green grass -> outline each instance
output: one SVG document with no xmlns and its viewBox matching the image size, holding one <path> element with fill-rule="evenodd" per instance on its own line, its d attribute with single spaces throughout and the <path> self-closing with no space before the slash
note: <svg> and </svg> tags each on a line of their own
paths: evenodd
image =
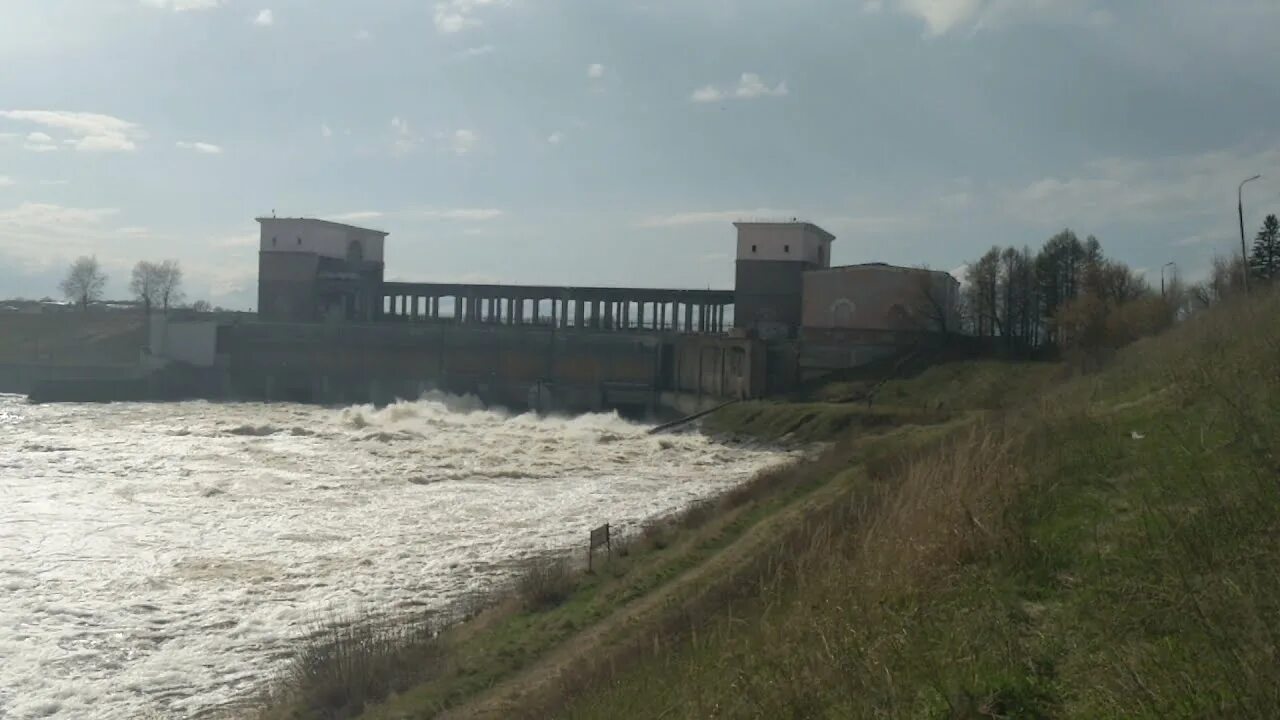
<svg viewBox="0 0 1280 720">
<path fill-rule="evenodd" d="M 460 717 L 1058 718 L 1272 717 L 1280 702 L 1280 488 L 1275 438 L 1280 438 L 1280 300 L 1271 297 L 1214 311 L 1124 350 L 1099 373 L 1084 375 L 1060 364 L 956 363 L 883 384 L 873 403 L 838 401 L 855 390 L 849 385 L 819 389 L 804 402 L 741 402 L 705 419 L 707 431 L 786 442 L 825 442 L 819 458 L 763 474 L 749 485 L 644 531 L 598 573 L 533 583 L 549 601 L 510 600 L 432 638 L 412 681 L 365 709 L 365 718 Z M 339 717 L 331 709 L 278 702 L 266 717 Z"/>
<path fill-rule="evenodd" d="M 570 698 L 564 717 L 957 718 L 1057 718 L 1274 717 L 1280 705 L 1280 456 L 1280 301 L 1274 296 L 1219 309 L 1125 350 L 1100 374 L 1074 377 L 1063 368 L 971 364 L 936 368 L 902 385 L 905 398 L 943 397 L 945 403 L 990 410 L 946 426 L 949 437 L 900 430 L 894 449 L 881 449 L 843 503 L 812 529 L 812 539 L 758 585 L 750 602 Z M 863 450 L 872 453 L 885 436 L 866 440 Z"/>
<path fill-rule="evenodd" d="M 765 440 L 801 444 L 833 441 L 854 434 L 873 434 L 904 425 L 919 424 L 936 424 L 950 418 L 950 413 L 930 409 L 883 406 L 868 407 L 865 403 L 795 403 L 776 401 L 749 401 L 728 406 L 706 417 L 702 422 L 702 429 L 710 434 L 752 437 Z"/>
</svg>

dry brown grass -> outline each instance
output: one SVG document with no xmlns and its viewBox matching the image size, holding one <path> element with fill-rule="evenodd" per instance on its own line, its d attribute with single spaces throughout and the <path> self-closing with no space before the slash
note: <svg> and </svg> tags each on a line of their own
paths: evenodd
<svg viewBox="0 0 1280 720">
<path fill-rule="evenodd" d="M 528 610 L 543 610 L 554 607 L 562 603 L 572 595 L 576 587 L 579 573 L 571 564 L 568 559 L 560 556 L 544 556 L 528 561 L 517 576 L 514 585 L 514 592 Z"/>
<path fill-rule="evenodd" d="M 280 708 L 291 707 L 294 715 L 327 720 L 354 717 L 370 704 L 425 678 L 437 670 L 442 659 L 436 624 L 427 618 L 389 620 L 372 616 L 364 616 L 352 619 L 337 619 L 317 624 L 276 682 L 276 688 L 260 717 L 267 718 L 284 717 L 278 714 Z"/>
</svg>

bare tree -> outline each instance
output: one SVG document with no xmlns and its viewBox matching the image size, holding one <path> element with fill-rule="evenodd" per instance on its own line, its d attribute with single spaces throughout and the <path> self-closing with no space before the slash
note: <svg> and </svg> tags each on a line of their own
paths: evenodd
<svg viewBox="0 0 1280 720">
<path fill-rule="evenodd" d="M 154 307 L 158 306 L 165 312 L 181 303 L 184 297 L 182 286 L 182 272 L 177 260 L 166 260 L 159 263 L 147 261 L 139 261 L 133 269 L 130 287 L 132 293 L 143 305 L 148 316 Z"/>
<path fill-rule="evenodd" d="M 180 304 L 185 296 L 181 286 L 182 282 L 182 272 L 177 260 L 164 260 L 157 268 L 157 300 L 166 313 L 171 307 Z"/>
<path fill-rule="evenodd" d="M 958 296 L 953 279 L 947 274 L 930 270 L 927 265 L 918 268 L 914 273 L 915 293 L 916 297 L 912 317 L 917 318 L 922 330 L 946 335 L 959 331 L 954 320 L 959 314 L 957 306 Z"/>
<path fill-rule="evenodd" d="M 100 300 L 107 280 L 106 276 L 95 257 L 83 256 L 75 260 L 69 269 L 67 275 L 60 285 L 61 291 L 68 300 L 79 305 L 82 311 L 87 311 L 89 304 Z"/>
<path fill-rule="evenodd" d="M 979 337 L 988 337 L 1001 334 L 997 304 L 1000 249 L 993 246 L 979 259 L 968 266 L 966 278 L 966 303 L 974 324 L 976 333 Z"/>
<path fill-rule="evenodd" d="M 159 290 L 161 282 L 159 265 L 148 261 L 140 261 L 133 267 L 130 284 L 130 291 L 137 300 L 142 303 L 145 314 L 149 316 L 153 307 L 156 303 L 159 296 Z"/>
</svg>

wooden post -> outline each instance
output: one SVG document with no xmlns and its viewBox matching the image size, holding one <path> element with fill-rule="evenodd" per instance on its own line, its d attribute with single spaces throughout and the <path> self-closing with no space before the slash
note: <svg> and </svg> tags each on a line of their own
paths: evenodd
<svg viewBox="0 0 1280 720">
<path fill-rule="evenodd" d="M 588 572 L 593 572 L 593 554 L 595 549 L 604 545 L 607 549 L 609 559 L 611 559 L 611 549 L 610 528 L 608 523 L 590 531 L 590 536 L 588 566 Z"/>
</svg>

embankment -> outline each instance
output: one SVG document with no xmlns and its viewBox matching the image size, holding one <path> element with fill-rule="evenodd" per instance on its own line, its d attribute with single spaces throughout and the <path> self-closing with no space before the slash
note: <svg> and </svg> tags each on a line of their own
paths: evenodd
<svg viewBox="0 0 1280 720">
<path fill-rule="evenodd" d="M 738 717 L 1017 717 L 1273 717 L 1280 700 L 1276 637 L 1280 637 L 1280 489 L 1274 439 L 1280 436 L 1280 320 L 1280 300 L 1274 294 L 1217 308 L 1125 349 L 1101 372 L 1086 375 L 1053 364 L 957 363 L 879 385 L 869 407 L 856 388 L 829 386 L 793 403 L 741 403 L 705 420 L 712 432 L 827 444 L 820 456 L 774 471 L 706 506 L 646 529 L 593 575 L 568 576 L 546 603 L 518 591 L 468 622 L 431 637 L 433 653 L 396 686 L 336 709 L 296 686 L 267 716 L 671 718 Z"/>
</svg>

